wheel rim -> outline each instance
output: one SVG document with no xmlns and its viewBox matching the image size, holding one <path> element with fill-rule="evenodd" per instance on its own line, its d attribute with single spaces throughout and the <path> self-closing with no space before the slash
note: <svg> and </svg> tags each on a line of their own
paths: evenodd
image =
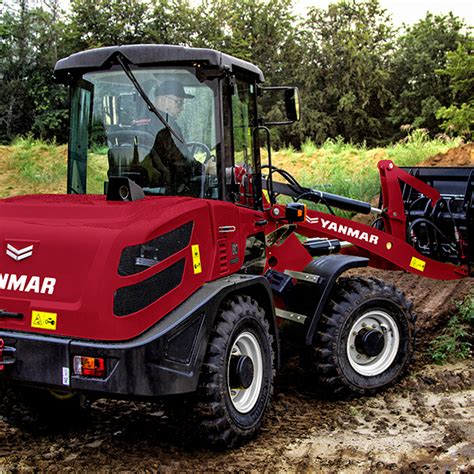
<svg viewBox="0 0 474 474">
<path fill-rule="evenodd" d="M 241 413 L 247 413 L 253 409 L 257 402 L 261 392 L 263 377 L 263 361 L 261 347 L 256 337 L 251 332 L 243 332 L 238 336 L 233 344 L 227 366 L 227 383 L 231 401 L 235 409 Z M 247 388 L 231 387 L 231 376 L 230 372 L 231 366 L 231 357 L 246 356 L 250 358 L 253 365 L 253 378 L 251 383 Z"/>
<path fill-rule="evenodd" d="M 357 319 L 350 329 L 349 336 L 347 342 L 347 357 L 352 368 L 359 374 L 365 376 L 375 376 L 380 374 L 389 368 L 397 355 L 400 343 L 400 335 L 397 323 L 394 318 L 387 313 L 379 310 L 375 310 L 366 313 Z"/>
</svg>

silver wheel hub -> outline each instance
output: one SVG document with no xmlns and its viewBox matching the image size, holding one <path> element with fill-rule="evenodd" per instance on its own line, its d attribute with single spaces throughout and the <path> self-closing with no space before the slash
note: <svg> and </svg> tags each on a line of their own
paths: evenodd
<svg viewBox="0 0 474 474">
<path fill-rule="evenodd" d="M 227 365 L 227 385 L 232 403 L 236 410 L 242 413 L 247 413 L 251 411 L 257 403 L 261 390 L 263 382 L 263 359 L 260 345 L 256 337 L 251 332 L 241 332 L 232 345 L 231 352 Z M 236 373 L 235 370 L 240 370 L 240 373 Z"/>
<path fill-rule="evenodd" d="M 346 351 L 349 362 L 352 368 L 361 375 L 366 376 L 376 376 L 388 369 L 395 359 L 400 345 L 400 333 L 395 319 L 386 312 L 379 310 L 375 310 L 366 313 L 359 317 L 350 328 Z"/>
</svg>

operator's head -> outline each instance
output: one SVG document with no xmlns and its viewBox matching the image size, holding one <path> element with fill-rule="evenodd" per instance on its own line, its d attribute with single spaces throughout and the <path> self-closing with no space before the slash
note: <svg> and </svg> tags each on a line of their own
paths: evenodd
<svg viewBox="0 0 474 474">
<path fill-rule="evenodd" d="M 155 106 L 159 109 L 169 114 L 174 118 L 178 117 L 184 105 L 184 99 L 194 98 L 194 96 L 186 93 L 182 84 L 175 80 L 168 80 L 161 83 L 155 90 Z"/>
</svg>

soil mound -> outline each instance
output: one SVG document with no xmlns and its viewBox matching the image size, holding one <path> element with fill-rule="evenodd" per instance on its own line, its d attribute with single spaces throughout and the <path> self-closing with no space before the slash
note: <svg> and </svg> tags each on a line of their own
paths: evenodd
<svg viewBox="0 0 474 474">
<path fill-rule="evenodd" d="M 354 270 L 350 273 L 359 275 L 365 278 L 372 277 L 381 279 L 396 286 L 414 303 L 414 309 L 417 316 L 417 326 L 419 330 L 418 339 L 425 343 L 430 341 L 447 323 L 451 315 L 455 313 L 457 304 L 474 290 L 474 278 L 466 278 L 458 280 L 447 281 L 430 279 L 401 271 L 387 271 L 371 268 Z"/>
<path fill-rule="evenodd" d="M 450 149 L 445 153 L 440 153 L 429 158 L 419 165 L 427 167 L 431 166 L 446 167 L 465 167 L 474 166 L 474 143 L 468 143 L 455 148 Z"/>
</svg>

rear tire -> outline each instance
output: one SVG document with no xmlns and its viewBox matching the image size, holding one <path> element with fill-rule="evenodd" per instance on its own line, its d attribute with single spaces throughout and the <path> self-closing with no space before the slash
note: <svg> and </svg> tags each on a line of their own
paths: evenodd
<svg viewBox="0 0 474 474">
<path fill-rule="evenodd" d="M 273 340 L 264 311 L 254 300 L 247 296 L 237 296 L 225 302 L 217 317 L 214 329 L 211 335 L 199 382 L 197 412 L 202 437 L 212 446 L 220 449 L 237 447 L 252 438 L 261 426 L 273 392 L 274 362 Z"/>
<path fill-rule="evenodd" d="M 415 315 L 411 312 L 412 304 L 407 301 L 403 293 L 393 286 L 376 279 L 348 278 L 340 278 L 318 326 L 315 354 L 315 368 L 320 383 L 334 394 L 340 396 L 348 396 L 372 394 L 394 383 L 403 373 L 407 367 L 414 349 L 415 329 Z"/>
</svg>

